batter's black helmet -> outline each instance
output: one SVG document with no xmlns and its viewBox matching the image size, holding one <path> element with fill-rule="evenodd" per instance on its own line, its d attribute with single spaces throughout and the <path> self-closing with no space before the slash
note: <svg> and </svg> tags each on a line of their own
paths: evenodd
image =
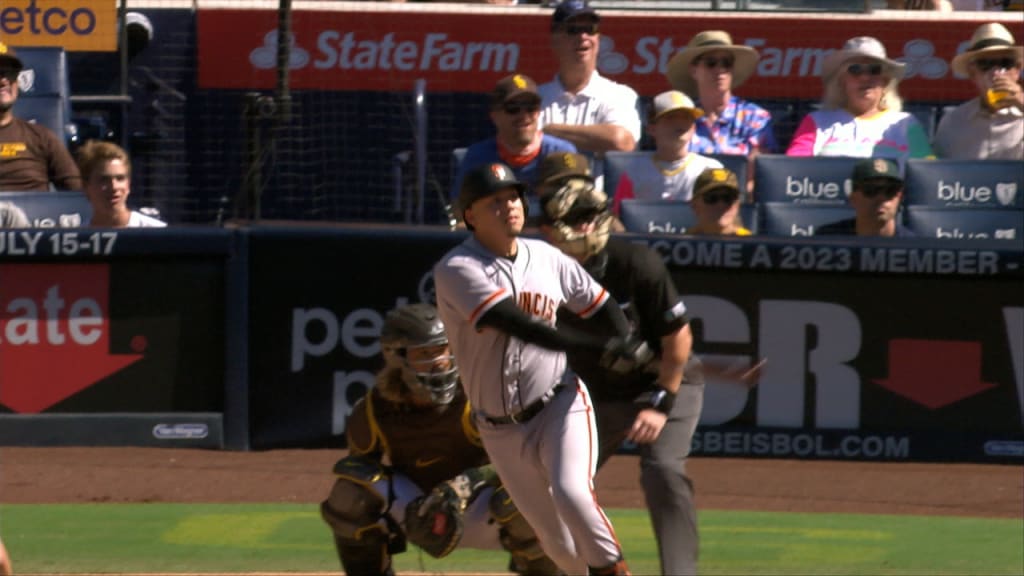
<svg viewBox="0 0 1024 576">
<path fill-rule="evenodd" d="M 412 348 L 448 345 L 449 341 L 443 324 L 435 307 L 426 303 L 417 303 L 401 306 L 391 311 L 386 315 L 382 329 L 380 342 L 383 355 L 389 366 L 401 371 L 402 379 L 412 394 L 417 395 L 429 394 L 429 400 L 438 405 L 446 405 L 454 399 L 458 382 L 458 372 L 450 352 L 446 352 L 444 357 L 448 362 L 448 368 L 438 371 L 427 372 L 415 370 L 407 361 L 407 350 Z"/>
<path fill-rule="evenodd" d="M 524 217 L 527 209 L 526 184 L 518 180 L 511 169 L 504 164 L 496 162 L 482 165 L 466 174 L 463 180 L 458 200 L 458 216 L 465 222 L 464 213 L 476 200 L 487 197 L 509 187 L 515 188 L 519 193 L 523 203 Z M 467 228 L 473 229 L 467 222 Z"/>
</svg>

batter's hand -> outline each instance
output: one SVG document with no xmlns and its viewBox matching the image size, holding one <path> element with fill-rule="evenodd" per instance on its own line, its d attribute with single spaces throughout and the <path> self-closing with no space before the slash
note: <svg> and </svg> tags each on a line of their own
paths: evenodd
<svg viewBox="0 0 1024 576">
<path fill-rule="evenodd" d="M 627 436 L 627 439 L 637 444 L 649 444 L 655 442 L 666 424 L 668 416 L 654 408 L 642 409 L 638 414 Z"/>
</svg>

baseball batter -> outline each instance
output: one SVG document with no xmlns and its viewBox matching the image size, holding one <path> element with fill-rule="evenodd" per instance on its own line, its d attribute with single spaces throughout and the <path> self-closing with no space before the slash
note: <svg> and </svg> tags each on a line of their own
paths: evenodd
<svg viewBox="0 0 1024 576">
<path fill-rule="evenodd" d="M 620 328 L 619 335 L 629 333 L 624 315 L 605 290 L 575 261 L 543 241 L 518 237 L 525 222 L 524 185 L 516 180 L 508 167 L 496 162 L 480 167 L 465 176 L 458 209 L 472 235 L 445 255 L 434 267 L 438 308 L 446 326 L 486 451 L 513 500 L 536 532 L 547 554 L 570 574 L 629 574 L 613 529 L 592 491 L 598 448 L 593 410 L 587 390 L 567 369 L 565 350 L 572 348 L 606 350 L 605 359 L 636 360 L 636 350 L 618 340 L 598 339 L 581 332 L 554 328 L 557 310 L 564 306 L 583 317 L 602 317 Z"/>
</svg>

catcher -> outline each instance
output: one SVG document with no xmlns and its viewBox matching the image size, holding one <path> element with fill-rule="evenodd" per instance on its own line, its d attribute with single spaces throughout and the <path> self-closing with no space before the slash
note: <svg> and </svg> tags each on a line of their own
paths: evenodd
<svg viewBox="0 0 1024 576">
<path fill-rule="evenodd" d="M 404 551 L 408 541 L 439 559 L 457 547 L 503 549 L 511 553 L 510 570 L 519 574 L 561 574 L 558 568 L 543 552 L 532 529 L 515 508 L 489 463 L 470 415 L 470 408 L 462 390 L 444 327 L 433 305 L 418 303 L 399 307 L 386 314 L 380 341 L 386 365 L 378 374 L 376 384 L 353 408 L 346 430 L 349 454 L 335 464 L 336 481 L 327 499 L 321 505 L 321 516 L 331 528 L 344 572 L 360 576 L 393 575 L 392 556 Z"/>
</svg>

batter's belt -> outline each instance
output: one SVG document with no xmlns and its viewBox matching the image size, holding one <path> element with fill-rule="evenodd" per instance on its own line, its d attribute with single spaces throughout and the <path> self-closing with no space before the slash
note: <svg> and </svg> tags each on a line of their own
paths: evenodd
<svg viewBox="0 0 1024 576">
<path fill-rule="evenodd" d="M 559 392 L 567 387 L 565 384 L 558 384 L 551 388 L 541 397 L 528 405 L 521 411 L 503 416 L 497 417 L 479 413 L 480 417 L 491 425 L 503 425 L 528 422 L 539 414 L 550 400 L 556 396 Z"/>
</svg>

